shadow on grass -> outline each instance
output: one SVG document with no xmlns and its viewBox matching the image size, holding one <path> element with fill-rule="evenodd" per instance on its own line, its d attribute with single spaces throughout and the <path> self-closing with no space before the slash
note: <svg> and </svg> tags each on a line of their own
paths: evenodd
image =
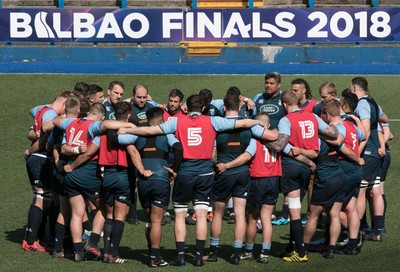
<svg viewBox="0 0 400 272">
<path fill-rule="evenodd" d="M 21 243 L 25 236 L 25 227 L 23 227 L 13 230 L 5 231 L 4 233 L 6 237 L 5 239 L 11 242 L 19 244 Z"/>
<path fill-rule="evenodd" d="M 132 259 L 140 262 L 145 265 L 148 265 L 150 260 L 149 253 L 148 249 L 136 249 L 128 247 L 120 247 L 119 253 L 122 258 Z M 227 262 L 230 262 L 233 251 L 233 246 L 221 245 L 218 249 L 218 258 Z M 187 264 L 194 264 L 195 260 L 195 245 L 186 245 L 185 250 L 185 260 Z M 165 261 L 169 262 L 175 259 L 177 253 L 176 249 L 166 248 L 161 247 L 161 252 L 160 250 L 161 255 Z M 208 247 L 204 251 L 204 256 L 208 256 Z"/>
<path fill-rule="evenodd" d="M 123 246 L 119 248 L 119 255 L 123 258 L 132 259 L 140 262 L 145 265 L 149 265 L 150 260 L 149 251 L 150 250 L 141 248 L 140 249 L 136 249 L 129 247 Z M 169 262 L 175 259 L 177 252 L 177 250 L 173 248 L 167 248 L 161 247 L 160 252 L 161 256 L 165 261 Z M 194 264 L 195 252 L 195 245 L 186 245 L 185 250 L 185 259 L 186 263 L 190 264 Z M 230 248 L 226 246 L 222 246 L 224 253 L 226 248 Z M 204 253 L 208 255 L 208 250 L 205 250 Z"/>
</svg>

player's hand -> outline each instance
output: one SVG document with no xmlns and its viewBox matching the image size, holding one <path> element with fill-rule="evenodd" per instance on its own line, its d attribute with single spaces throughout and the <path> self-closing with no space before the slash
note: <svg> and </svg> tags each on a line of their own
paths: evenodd
<svg viewBox="0 0 400 272">
<path fill-rule="evenodd" d="M 170 183 L 172 184 L 174 181 L 177 175 L 177 173 L 173 171 L 173 169 L 169 167 L 165 166 L 163 166 L 165 170 L 166 169 L 169 173 L 170 177 Z"/>
<path fill-rule="evenodd" d="M 39 138 L 40 138 L 41 134 L 41 131 L 39 130 L 37 131 L 36 132 L 36 137 Z"/>
<path fill-rule="evenodd" d="M 220 164 L 216 164 L 215 167 L 215 172 L 219 175 L 227 171 L 228 169 L 225 163 L 218 163 Z"/>
<path fill-rule="evenodd" d="M 56 168 L 57 169 L 59 173 L 65 173 L 64 167 L 66 164 L 66 162 L 62 160 L 58 160 L 55 162 Z"/>
<path fill-rule="evenodd" d="M 87 150 L 87 145 L 84 143 L 82 143 L 78 148 L 80 154 L 85 153 Z"/>
<path fill-rule="evenodd" d="M 148 94 L 146 98 L 147 100 L 148 101 L 152 101 L 152 97 L 149 95 Z"/>
<path fill-rule="evenodd" d="M 249 99 L 248 98 L 246 102 L 247 106 L 247 109 L 250 110 L 254 109 L 255 108 L 255 104 L 253 100 Z"/>
<path fill-rule="evenodd" d="M 310 161 L 310 165 L 309 165 L 312 172 L 315 172 L 316 168 L 316 164 L 314 162 Z"/>
<path fill-rule="evenodd" d="M 128 128 L 122 127 L 118 129 L 117 134 L 121 135 L 126 134 L 127 130 L 127 129 Z"/>
<path fill-rule="evenodd" d="M 23 155 L 25 160 L 29 158 L 30 154 L 29 149 L 27 149 L 25 150 Z"/>
<path fill-rule="evenodd" d="M 186 115 L 188 112 L 188 110 L 186 105 L 182 105 L 181 108 L 181 109 Z"/>
<path fill-rule="evenodd" d="M 358 163 L 361 167 L 362 166 L 366 163 L 365 162 L 363 158 L 358 158 Z"/>
<path fill-rule="evenodd" d="M 386 152 L 384 148 L 379 148 L 378 150 L 378 154 L 380 157 L 384 157 L 386 154 Z"/>
<path fill-rule="evenodd" d="M 64 164 L 64 171 L 67 173 L 71 173 L 73 170 L 72 166 L 70 164 L 66 164 L 65 166 Z"/>
<path fill-rule="evenodd" d="M 301 152 L 301 148 L 297 147 L 292 147 L 292 149 L 291 150 L 294 156 L 297 156 L 303 154 Z"/>
<path fill-rule="evenodd" d="M 141 176 L 142 175 L 147 178 L 153 175 L 155 173 L 150 170 L 145 170 L 141 172 Z"/>
</svg>

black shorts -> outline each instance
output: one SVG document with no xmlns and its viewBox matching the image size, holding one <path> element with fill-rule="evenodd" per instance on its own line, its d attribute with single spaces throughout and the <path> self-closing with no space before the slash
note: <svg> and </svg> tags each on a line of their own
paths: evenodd
<svg viewBox="0 0 400 272">
<path fill-rule="evenodd" d="M 110 205 L 114 203 L 114 201 L 118 201 L 122 203 L 126 204 L 130 203 L 131 197 L 130 199 L 129 181 L 128 170 L 124 167 L 109 167 L 105 166 L 104 169 L 104 173 L 102 187 L 104 198 L 105 203 Z"/>
<path fill-rule="evenodd" d="M 178 174 L 176 178 L 174 183 L 173 192 L 172 196 L 174 204 L 187 204 L 191 201 L 195 202 L 203 202 L 205 205 L 209 205 L 210 200 L 212 196 L 213 190 L 213 182 L 214 178 L 213 175 L 199 176 L 194 176 L 180 175 Z"/>
<path fill-rule="evenodd" d="M 247 204 L 248 207 L 256 208 L 260 208 L 264 205 L 275 205 L 278 199 L 279 193 L 279 177 L 267 177 L 265 178 L 252 178 L 249 185 L 249 190 Z"/>
<path fill-rule="evenodd" d="M 280 184 L 281 188 L 281 192 L 286 195 L 290 192 L 300 189 L 301 195 L 304 196 L 307 191 L 310 179 L 312 173 L 310 169 L 293 164 L 286 164 L 282 166 L 282 175 Z"/>
<path fill-rule="evenodd" d="M 97 161 L 90 161 L 82 166 L 75 169 L 70 173 L 66 174 L 64 181 L 65 187 L 69 198 L 79 195 L 81 195 L 87 199 L 92 200 L 98 199 L 100 197 L 102 180 L 99 172 L 97 166 Z"/>
<path fill-rule="evenodd" d="M 248 171 L 244 171 L 239 173 L 229 175 L 215 176 L 214 180 L 213 191 L 213 200 L 218 201 L 225 201 L 232 197 L 247 198 L 248 188 L 250 179 L 250 175 Z"/>
<path fill-rule="evenodd" d="M 138 191 L 139 199 L 141 204 L 144 209 L 148 209 L 152 205 L 162 208 L 168 207 L 170 199 L 170 187 L 169 183 L 164 180 L 150 179 L 142 180 L 138 179 Z"/>
<path fill-rule="evenodd" d="M 32 154 L 27 158 L 26 163 L 27 170 L 29 179 L 32 186 L 35 186 L 39 188 L 43 188 L 50 189 L 52 188 L 52 184 L 51 179 L 49 174 L 50 172 L 50 159 L 48 158 L 44 155 L 38 154 L 39 155 Z"/>
<path fill-rule="evenodd" d="M 369 182 L 369 184 L 375 182 L 382 166 L 383 159 L 370 156 L 363 156 L 363 158 L 365 162 L 364 166 L 362 167 L 363 171 L 363 180 L 365 180 Z"/>
<path fill-rule="evenodd" d="M 379 175 L 381 181 L 385 181 L 386 180 L 386 176 L 391 163 L 391 157 L 390 150 L 389 152 L 387 149 L 386 154 L 383 158 L 383 161 L 382 166 L 378 174 L 378 177 Z"/>
<path fill-rule="evenodd" d="M 341 202 L 338 197 L 339 197 L 339 192 L 342 185 L 346 177 L 342 174 L 341 175 L 335 176 L 327 180 L 318 180 L 318 179 L 314 182 L 311 200 L 310 204 L 317 206 L 322 206 L 327 209 L 333 206 L 334 202 Z"/>
</svg>

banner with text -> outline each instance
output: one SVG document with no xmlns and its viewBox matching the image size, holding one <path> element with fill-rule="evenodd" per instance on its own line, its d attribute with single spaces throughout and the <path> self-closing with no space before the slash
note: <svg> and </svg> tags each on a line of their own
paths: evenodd
<svg viewBox="0 0 400 272">
<path fill-rule="evenodd" d="M 208 41 L 238 42 L 243 43 L 298 42 L 400 42 L 400 8 L 334 8 L 302 9 L 298 8 L 274 9 L 193 9 L 186 10 L 178 9 L 128 9 L 80 8 L 64 8 L 62 9 L 0 9 L 0 40 L 8 42 L 132 42 L 136 43 L 155 42 Z"/>
</svg>

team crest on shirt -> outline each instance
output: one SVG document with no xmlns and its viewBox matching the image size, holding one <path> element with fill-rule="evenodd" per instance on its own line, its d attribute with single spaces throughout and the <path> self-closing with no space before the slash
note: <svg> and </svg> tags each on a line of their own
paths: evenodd
<svg viewBox="0 0 400 272">
<path fill-rule="evenodd" d="M 137 115 L 138 119 L 142 120 L 147 119 L 146 113 L 144 112 L 142 112 Z"/>
<path fill-rule="evenodd" d="M 214 116 L 215 114 L 215 109 L 210 109 L 209 112 L 211 116 Z"/>
<path fill-rule="evenodd" d="M 279 112 L 279 107 L 276 105 L 270 104 L 266 104 L 268 105 L 264 105 L 260 107 L 260 112 L 265 112 L 269 114 L 269 115 L 273 115 Z"/>
<path fill-rule="evenodd" d="M 109 119 L 112 120 L 116 120 L 115 113 L 113 112 L 109 114 Z"/>
<path fill-rule="evenodd" d="M 263 99 L 259 99 L 258 103 L 262 104 L 263 103 L 264 103 Z"/>
</svg>

